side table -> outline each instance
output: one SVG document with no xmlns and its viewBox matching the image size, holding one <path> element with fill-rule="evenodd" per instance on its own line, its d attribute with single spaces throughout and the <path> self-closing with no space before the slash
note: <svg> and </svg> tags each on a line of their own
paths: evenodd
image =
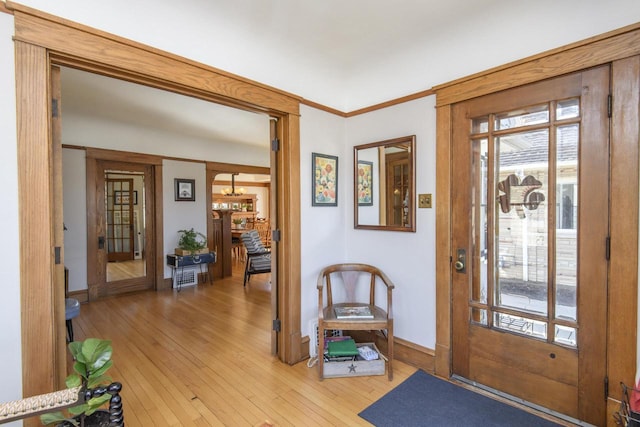
<svg viewBox="0 0 640 427">
<path fill-rule="evenodd" d="M 184 267 L 195 266 L 200 266 L 200 273 L 203 273 L 202 266 L 207 263 L 207 270 L 209 283 L 213 284 L 213 273 L 212 268 L 209 264 L 215 263 L 217 258 L 215 252 L 209 252 L 209 253 L 190 255 L 183 255 L 169 254 L 167 256 L 167 265 L 172 268 L 172 282 L 175 282 L 176 272 L 179 268 L 182 275 Z M 181 291 L 182 284 L 178 283 L 177 287 L 178 291 Z"/>
</svg>

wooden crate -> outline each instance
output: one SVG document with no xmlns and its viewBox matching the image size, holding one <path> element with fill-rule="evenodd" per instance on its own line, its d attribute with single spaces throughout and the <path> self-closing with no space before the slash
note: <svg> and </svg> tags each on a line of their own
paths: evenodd
<svg viewBox="0 0 640 427">
<path fill-rule="evenodd" d="M 378 359 L 369 361 L 360 359 L 353 361 L 329 362 L 325 361 L 323 365 L 323 374 L 324 378 L 333 378 L 378 375 L 385 375 L 385 361 L 384 357 L 377 348 L 374 343 L 356 343 L 356 347 L 364 346 L 368 346 L 377 352 L 380 355 Z"/>
</svg>

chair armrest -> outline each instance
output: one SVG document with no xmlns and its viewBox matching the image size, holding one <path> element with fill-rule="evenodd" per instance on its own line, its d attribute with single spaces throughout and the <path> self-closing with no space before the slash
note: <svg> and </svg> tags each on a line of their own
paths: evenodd
<svg viewBox="0 0 640 427">
<path fill-rule="evenodd" d="M 0 424 L 46 413 L 57 411 L 80 403 L 84 400 L 80 393 L 81 386 L 72 388 L 25 398 L 0 404 Z"/>
</svg>

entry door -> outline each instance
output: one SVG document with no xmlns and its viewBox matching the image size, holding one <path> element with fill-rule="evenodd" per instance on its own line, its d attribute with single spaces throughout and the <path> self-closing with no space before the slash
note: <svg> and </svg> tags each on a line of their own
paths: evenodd
<svg viewBox="0 0 640 427">
<path fill-rule="evenodd" d="M 472 381 L 568 416 L 602 426 L 605 420 L 605 398 L 604 393 L 606 350 L 607 263 L 609 150 L 607 109 L 608 103 L 609 67 L 600 68 L 482 97 L 456 105 L 453 110 L 452 221 L 453 373 Z"/>
</svg>

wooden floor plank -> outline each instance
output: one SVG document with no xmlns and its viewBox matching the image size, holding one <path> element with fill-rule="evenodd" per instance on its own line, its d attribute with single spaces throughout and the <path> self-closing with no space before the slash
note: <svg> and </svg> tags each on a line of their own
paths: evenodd
<svg viewBox="0 0 640 427">
<path fill-rule="evenodd" d="M 237 264 L 233 277 L 176 291 L 147 291 L 115 296 L 81 305 L 81 315 L 74 319 L 76 339 L 95 337 L 113 340 L 114 366 L 111 372 L 112 379 L 123 382 L 122 395 L 127 426 L 259 426 L 266 422 L 278 426 L 324 426 L 343 425 L 364 426 L 371 425 L 358 417 L 358 413 L 410 376 L 416 369 L 400 362 L 394 362 L 394 380 L 389 382 L 386 375 L 318 380 L 316 366 L 309 368 L 304 361 L 291 367 L 271 355 L 271 339 L 270 284 L 268 275 L 254 275 L 246 289 L 242 285 L 242 264 Z"/>
</svg>

